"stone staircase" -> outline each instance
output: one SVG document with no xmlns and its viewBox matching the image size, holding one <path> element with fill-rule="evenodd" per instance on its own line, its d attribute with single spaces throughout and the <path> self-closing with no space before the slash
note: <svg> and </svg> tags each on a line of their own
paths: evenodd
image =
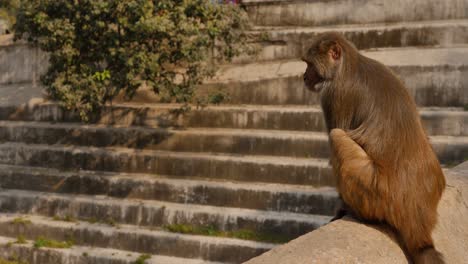
<svg viewBox="0 0 468 264">
<path fill-rule="evenodd" d="M 77 263 L 106 264 L 134 263 L 146 253 L 147 263 L 240 263 L 328 222 L 338 204 L 328 160 L 329 148 L 317 96 L 303 88 L 301 76 L 306 66 L 297 59 L 307 47 L 309 39 L 318 33 L 333 30 L 343 32 L 364 54 L 388 65 L 403 79 L 418 103 L 425 127 L 441 162 L 449 166 L 468 158 L 468 51 L 468 0 L 396 0 L 315 1 L 299 0 L 248 0 L 243 3 L 256 26 L 254 32 L 261 40 L 262 49 L 256 57 L 243 57 L 222 68 L 218 76 L 199 89 L 203 92 L 222 88 L 230 97 L 226 104 L 193 110 L 185 114 L 177 113 L 178 105 L 154 103 L 152 97 L 143 91 L 132 102 L 109 105 L 88 124 L 82 124 L 74 113 L 65 111 L 52 102 L 33 101 L 23 106 L 2 103 L 0 110 L 0 258 L 18 257 L 31 263 Z M 37 72 L 43 70 L 45 56 L 21 47 L 0 47 L 0 92 L 36 91 Z M 74 241 L 71 248 L 58 249 L 36 248 L 32 244 L 39 236 L 60 241 Z M 193 234 L 179 233 L 190 228 L 201 228 L 207 232 Z M 26 244 L 13 242 L 27 240 Z M 13 65 L 12 58 L 20 61 Z"/>
</svg>

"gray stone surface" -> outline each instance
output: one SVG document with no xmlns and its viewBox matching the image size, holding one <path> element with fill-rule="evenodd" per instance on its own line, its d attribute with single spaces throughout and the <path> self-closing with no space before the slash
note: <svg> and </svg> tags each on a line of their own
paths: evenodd
<svg viewBox="0 0 468 264">
<path fill-rule="evenodd" d="M 0 138 L 6 141 L 34 144 L 56 144 L 82 146 L 107 147 L 120 147 L 153 150 L 160 150 L 182 152 L 192 152 L 229 153 L 245 155 L 258 155 L 318 158 L 328 158 L 330 153 L 327 134 L 319 132 L 291 131 L 251 129 L 196 128 L 180 129 L 166 129 L 118 126 L 88 125 L 73 123 L 52 124 L 39 122 L 5 121 L 0 121 Z M 439 160 L 444 163 L 451 161 L 463 161 L 468 155 L 468 137 L 460 137 L 437 135 L 430 138 Z"/>
<path fill-rule="evenodd" d="M 21 83 L 30 82 L 34 84 L 39 84 L 40 75 L 45 72 L 48 66 L 48 55 L 37 48 L 34 48 L 22 42 L 18 43 L 0 43 L 0 84 Z"/>
<path fill-rule="evenodd" d="M 203 177 L 215 180 L 226 180 L 277 183 L 302 184 L 316 186 L 329 186 L 334 184 L 334 180 L 331 176 L 331 170 L 326 159 L 321 159 L 249 155 L 218 154 L 185 152 L 157 151 L 141 149 L 110 147 L 112 148 L 105 148 L 56 145 L 35 145 L 9 142 L 0 144 L 0 163 L 4 164 L 30 166 L 45 166 L 61 169 L 75 169 L 138 173 L 151 173 L 167 175 L 183 178 Z"/>
<path fill-rule="evenodd" d="M 292 106 L 286 105 L 280 107 L 272 105 L 231 105 L 209 106 L 202 108 L 194 108 L 185 114 L 177 114 L 176 110 L 182 105 L 172 104 L 147 104 L 128 103 L 122 104 L 107 105 L 100 114 L 91 118 L 91 123 L 108 126 L 139 126 L 155 128 L 181 128 L 185 127 L 200 128 L 224 128 L 278 130 L 289 131 L 325 131 L 323 115 L 318 105 L 307 106 L 303 105 Z M 426 107 L 420 109 L 421 118 L 429 135 L 464 136 L 468 136 L 468 112 L 460 107 Z M 38 103 L 18 108 L 10 106 L 0 106 L 0 120 L 53 122 L 79 122 L 79 117 L 75 114 L 60 108 L 56 103 Z"/>
<path fill-rule="evenodd" d="M 464 0 L 448 0 L 444 1 L 434 0 L 396 0 L 392 1 L 382 0 L 328 0 L 318 1 L 296 0 L 269 0 L 265 1 L 255 0 L 244 0 L 243 3 L 247 5 L 249 16 L 257 25 L 290 25 L 311 26 L 345 24 L 357 24 L 391 22 L 435 20 L 465 18 L 468 7 L 468 3 Z"/>
<path fill-rule="evenodd" d="M 34 85 L 30 83 L 17 83 L 13 84 L 0 84 L 0 106 L 5 107 L 11 106 L 16 107 L 22 105 L 32 104 L 36 103 L 40 101 L 44 101 L 46 94 L 43 88 L 38 85 Z"/>
<path fill-rule="evenodd" d="M 221 261 L 229 263 L 239 263 L 262 253 L 272 248 L 274 244 L 227 238 L 191 235 L 183 235 L 163 231 L 146 229 L 128 225 L 111 226 L 107 224 L 83 222 L 54 221 L 50 218 L 35 216 L 27 216 L 14 214 L 10 215 L 2 214 L 0 218 L 0 235 L 10 237 L 21 235 L 31 240 L 41 236 L 51 239 L 63 241 L 72 239 L 76 245 L 82 246 L 107 247 L 127 251 L 160 255 L 173 256 L 183 258 L 203 259 L 211 261 Z M 27 224 L 13 223 L 11 222 L 19 217 L 30 220 Z"/>
<path fill-rule="evenodd" d="M 43 248 L 35 248 L 33 245 L 34 241 L 27 241 L 26 244 L 16 244 L 16 239 L 5 237 L 0 237 L 0 258 L 9 259 L 19 259 L 28 263 L 53 264 L 135 264 L 137 259 L 142 255 L 135 252 L 112 249 L 81 246 L 74 246 L 69 249 Z M 179 258 L 173 257 L 152 255 L 148 255 L 150 258 L 145 261 L 146 264 L 220 264 L 220 262 L 213 262 L 196 259 Z"/>
<path fill-rule="evenodd" d="M 236 58 L 235 63 L 243 63 L 274 60 L 277 59 L 293 59 L 300 58 L 306 51 L 309 48 L 310 42 L 314 37 L 323 32 L 334 31 L 342 33 L 348 39 L 359 49 L 370 49 L 394 47 L 421 46 L 452 46 L 458 44 L 466 44 L 468 41 L 468 23 L 465 19 L 453 20 L 424 21 L 374 24 L 354 24 L 323 26 L 319 27 L 310 25 L 303 27 L 290 26 L 274 27 L 256 27 L 253 35 L 260 39 L 259 54 L 250 57 L 246 56 Z"/>
<path fill-rule="evenodd" d="M 95 195 L 105 195 L 109 197 L 163 201 L 186 204 L 192 204 L 251 209 L 288 213 L 333 215 L 335 210 L 339 205 L 335 188 L 329 187 L 313 188 L 309 186 L 266 183 L 215 181 L 200 178 L 191 180 L 185 179 L 175 179 L 164 175 L 83 171 L 62 171 L 50 168 L 2 165 L 0 167 L 0 187 L 10 189 L 60 193 Z M 264 211 L 259 211 L 259 215 L 264 214 Z"/>
<path fill-rule="evenodd" d="M 330 221 L 331 216 L 281 212 L 261 211 L 246 209 L 226 207 L 220 207 L 192 204 L 188 203 L 184 204 L 147 200 L 114 198 L 103 196 L 96 196 L 92 197 L 83 195 L 53 194 L 46 192 L 37 192 L 17 190 L 0 192 L 0 211 L 4 213 L 33 214 L 49 217 L 59 216 L 64 217 L 71 217 L 75 219 L 94 219 L 106 221 L 113 221 L 119 224 L 126 224 L 149 228 L 161 228 L 167 225 L 208 226 L 222 231 L 253 230 L 263 233 L 279 235 L 286 239 L 291 239 L 311 231 Z"/>
<path fill-rule="evenodd" d="M 350 218 L 346 218 L 326 225 L 319 229 L 296 239 L 284 245 L 279 246 L 268 252 L 247 262 L 249 264 L 259 264 L 282 263 L 294 264 L 317 263 L 408 263 L 406 256 L 395 239 L 394 235 L 387 228 L 380 226 L 373 226 L 360 223 Z M 468 206 L 468 161 L 450 171 L 446 172 L 447 186 L 438 208 L 439 216 L 438 223 L 433 235 L 436 247 L 444 254 L 447 263 L 466 263 L 468 256 Z"/>
</svg>

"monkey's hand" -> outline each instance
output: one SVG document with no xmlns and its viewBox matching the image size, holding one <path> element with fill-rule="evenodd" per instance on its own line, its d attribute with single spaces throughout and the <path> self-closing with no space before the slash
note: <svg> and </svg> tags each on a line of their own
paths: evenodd
<svg viewBox="0 0 468 264">
<path fill-rule="evenodd" d="M 378 193 L 379 186 L 375 185 L 379 182 L 375 181 L 376 171 L 373 161 L 359 144 L 349 137 L 346 132 L 341 129 L 333 129 L 330 133 L 331 144 L 333 155 L 333 170 L 337 173 L 338 181 L 338 189 L 345 203 L 347 204 L 355 211 L 362 214 L 365 210 L 361 208 L 363 204 L 377 206 L 375 199 L 371 199 L 375 193 Z"/>
<path fill-rule="evenodd" d="M 331 130 L 330 135 L 332 150 L 335 157 L 339 163 L 338 165 L 343 169 L 348 170 L 350 169 L 354 171 L 359 168 L 368 164 L 372 162 L 371 159 L 361 146 L 359 145 L 351 138 L 348 135 L 344 130 L 335 128 Z"/>
<path fill-rule="evenodd" d="M 346 132 L 343 129 L 335 128 L 333 129 L 332 129 L 330 133 L 330 137 L 334 138 L 335 137 L 340 137 L 347 136 Z"/>
</svg>

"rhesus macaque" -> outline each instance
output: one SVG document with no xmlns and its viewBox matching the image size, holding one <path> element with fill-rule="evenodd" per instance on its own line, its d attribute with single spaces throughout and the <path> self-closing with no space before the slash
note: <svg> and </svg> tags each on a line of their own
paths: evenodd
<svg viewBox="0 0 468 264">
<path fill-rule="evenodd" d="M 307 64 L 304 81 L 308 89 L 320 93 L 321 103 L 329 135 L 332 152 L 331 163 L 337 179 L 337 189 L 346 206 L 357 217 L 363 220 L 385 222 L 396 230 L 404 247 L 412 260 L 416 263 L 444 263 L 442 255 L 435 249 L 431 235 L 436 223 L 438 203 L 445 187 L 445 179 L 438 160 L 429 142 L 423 127 L 414 101 L 401 81 L 384 65 L 360 54 L 353 44 L 337 33 L 326 33 L 317 37 L 303 59 Z"/>
</svg>

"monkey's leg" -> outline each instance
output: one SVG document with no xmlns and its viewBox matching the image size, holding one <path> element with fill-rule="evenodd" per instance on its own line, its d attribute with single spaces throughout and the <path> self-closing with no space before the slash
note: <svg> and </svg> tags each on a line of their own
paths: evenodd
<svg viewBox="0 0 468 264">
<path fill-rule="evenodd" d="M 333 129 L 330 134 L 332 149 L 334 157 L 333 165 L 338 177 L 338 189 L 345 203 L 356 213 L 360 216 L 369 220 L 379 219 L 383 216 L 377 215 L 376 209 L 381 208 L 380 201 L 385 200 L 380 196 L 386 193 L 385 189 L 379 188 L 379 181 L 377 181 L 377 171 L 373 161 L 363 149 L 341 129 Z"/>
</svg>

